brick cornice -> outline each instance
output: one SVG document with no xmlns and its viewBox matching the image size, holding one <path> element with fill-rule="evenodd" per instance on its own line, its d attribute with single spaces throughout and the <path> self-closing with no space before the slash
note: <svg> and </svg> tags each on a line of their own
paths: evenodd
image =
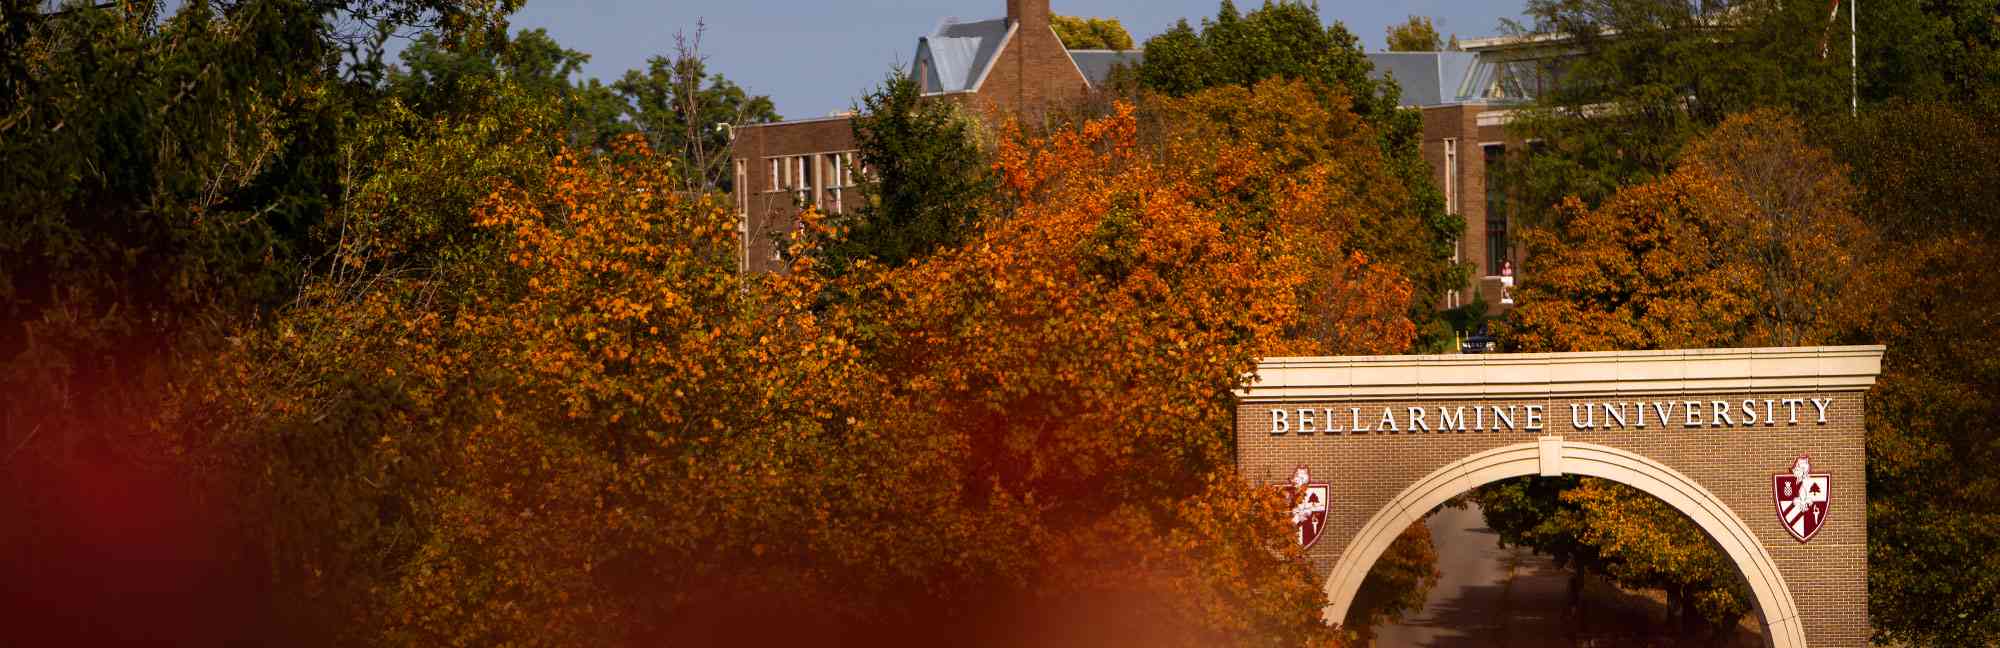
<svg viewBox="0 0 2000 648">
<path fill-rule="evenodd" d="M 1255 377 L 1237 395 L 1244 402 L 1411 400 L 1416 399 L 1497 399 L 1659 395 L 1701 393 L 1746 393 L 1867 390 L 1880 372 L 1883 345 L 1854 346 L 1562 353 L 1274 358 L 1260 362 Z"/>
</svg>

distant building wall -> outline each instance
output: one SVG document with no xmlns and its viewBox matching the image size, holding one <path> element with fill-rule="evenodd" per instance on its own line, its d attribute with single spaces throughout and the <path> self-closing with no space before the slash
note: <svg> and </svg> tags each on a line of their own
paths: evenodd
<svg viewBox="0 0 2000 648">
<path fill-rule="evenodd" d="M 733 170 L 737 175 L 734 195 L 742 245 L 741 269 L 752 272 L 784 272 L 788 265 L 780 259 L 781 238 L 789 235 L 798 227 L 799 205 L 810 203 L 829 213 L 842 213 L 860 196 L 854 180 L 855 151 L 852 117 L 845 116 L 738 127 L 735 132 Z"/>
</svg>

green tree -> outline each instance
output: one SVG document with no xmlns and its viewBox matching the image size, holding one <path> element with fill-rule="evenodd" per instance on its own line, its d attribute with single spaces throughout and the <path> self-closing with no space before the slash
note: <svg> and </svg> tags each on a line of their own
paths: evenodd
<svg viewBox="0 0 2000 648">
<path fill-rule="evenodd" d="M 1525 11 L 1534 23 L 1519 36 L 1558 39 L 1546 45 L 1526 47 L 1501 71 L 1509 88 L 1518 88 L 1530 104 L 1508 125 L 1511 136 L 1541 142 L 1533 151 L 1517 151 L 1507 179 L 1521 218 L 1530 226 L 1550 224 L 1563 216 L 1555 210 L 1564 197 L 1573 196 L 1594 207 L 1622 187 L 1669 172 L 1684 145 L 1731 115 L 1761 107 L 1779 108 L 1810 118 L 1846 110 L 1848 91 L 1846 57 L 1819 57 L 1819 42 L 1826 26 L 1826 6 L 1809 2 L 1763 2 L 1729 3 L 1640 0 L 1532 0 Z"/>
<path fill-rule="evenodd" d="M 633 127 L 620 121 L 629 108 L 624 100 L 596 79 L 575 80 L 590 55 L 560 46 L 542 29 L 530 29 L 509 37 L 488 40 L 475 50 L 447 47 L 436 32 L 421 33 L 401 54 L 402 66 L 388 69 L 386 89 L 417 112 L 424 115 L 461 114 L 489 105 L 481 94 L 504 82 L 528 94 L 563 103 L 569 124 L 571 146 L 600 146 Z"/>
<path fill-rule="evenodd" d="M 709 189 L 730 191 L 735 178 L 729 167 L 732 126 L 774 122 L 780 118 L 770 97 L 750 94 L 719 74 L 711 74 L 700 49 L 703 27 L 698 25 L 694 34 L 676 33 L 674 55 L 650 57 L 645 70 L 630 70 L 611 87 L 629 103 L 630 121 L 657 151 L 669 152 L 694 172 L 682 176 L 688 190 Z"/>
<path fill-rule="evenodd" d="M 1204 19 L 1198 32 L 1183 19 L 1165 33 L 1147 40 L 1138 78 L 1144 87 L 1176 97 L 1211 87 L 1226 85 L 1250 86 L 1266 78 L 1300 79 L 1336 89 L 1350 98 L 1355 112 L 1379 121 L 1394 110 L 1399 95 L 1393 86 L 1367 78 L 1371 68 L 1357 38 L 1338 22 L 1323 27 L 1315 7 L 1293 2 L 1270 2 L 1244 16 L 1231 0 L 1224 0 L 1215 19 Z"/>
<path fill-rule="evenodd" d="M 1134 41 L 1128 32 L 1116 18 L 1090 18 L 1056 15 L 1051 17 L 1051 24 L 1065 48 L 1075 50 L 1093 49 L 1108 50 L 1130 50 L 1134 48 Z"/>
<path fill-rule="evenodd" d="M 134 397 L 126 388 L 193 329 L 214 329 L 278 303 L 295 288 L 294 279 L 325 252 L 314 234 L 340 199 L 340 136 L 352 111 L 367 110 L 368 92 L 343 78 L 340 57 L 348 44 L 341 17 L 388 26 L 420 16 L 456 25 L 453 38 L 477 40 L 494 17 L 481 3 L 413 2 L 312 3 L 262 0 L 231 4 L 226 12 L 208 3 L 186 3 L 169 17 L 153 2 L 102 6 L 79 4 L 43 13 L 44 3 L 5 2 L 0 29 L 15 45 L 0 53 L 9 90 L 0 108 L 0 329 L 0 356 L 10 393 L 42 395 L 5 406 L 26 410 L 6 418 L 5 440 L 65 457 L 106 422 L 89 415 L 119 409 L 91 399 Z"/>
<path fill-rule="evenodd" d="M 1983 611 L 2000 604 L 2000 560 L 1984 548 L 2000 542 L 2000 508 L 1991 494 L 2000 492 L 2000 443 L 1989 429 L 1999 412 L 1990 396 L 2000 385 L 2000 368 L 1972 340 L 1988 335 L 2000 307 L 2000 279 L 1986 252 L 2000 239 L 2000 222 L 1989 207 L 2000 189 L 2000 173 L 1991 165 L 1967 164 L 1988 147 L 2000 145 L 2000 135 L 1976 106 L 1893 100 L 1857 120 L 1828 123 L 1824 133 L 1863 190 L 1857 211 L 1882 231 L 1882 246 L 1863 267 L 1850 341 L 1886 344 L 1882 378 L 1867 402 L 1869 505 L 1870 614 L 1880 640 L 1918 645 L 1985 645 L 2000 640 L 2000 623 Z"/>
<path fill-rule="evenodd" d="M 819 254 L 829 273 L 840 274 L 864 259 L 879 266 L 894 267 L 964 241 L 975 229 L 979 215 L 992 196 L 996 181 L 991 172 L 991 155 L 980 142 L 980 124 L 952 102 L 924 101 L 916 81 L 900 71 L 890 76 L 876 91 L 864 97 L 852 126 L 859 157 L 859 175 L 865 175 L 862 200 L 842 214 L 831 217 L 832 239 L 823 242 Z"/>
<path fill-rule="evenodd" d="M 1412 15 L 1403 23 L 1386 27 L 1386 42 L 1388 50 L 1394 52 L 1423 52 L 1438 51 L 1444 48 L 1445 44 L 1436 30 L 1431 18 Z M 1456 42 L 1455 35 L 1452 40 Z"/>
<path fill-rule="evenodd" d="M 396 29 L 438 29 L 448 41 L 471 46 L 496 33 L 510 2 L 248 0 L 224 3 L 119 3 L 0 2 L 0 201 L 0 352 L 0 437 L 12 486 L 0 490 L 0 513 L 21 531 L 0 534 L 10 581 L 17 566 L 75 581 L 124 579 L 117 560 L 65 560 L 72 546 L 101 541 L 110 555 L 137 544 L 156 545 L 152 532 L 106 534 L 103 516 L 119 516 L 124 502 L 165 500 L 159 510 L 196 511 L 216 493 L 195 491 L 156 416 L 175 401 L 174 382 L 195 370 L 189 365 L 292 298 L 306 277 L 327 267 L 338 229 L 328 227 L 349 197 L 345 190 L 372 171 L 348 136 L 382 104 L 371 50 Z M 252 524 L 239 518 L 198 516 L 203 547 L 238 565 L 265 564 L 257 539 L 236 532 Z M 82 517 L 73 514 L 80 483 L 105 505 Z M 175 591 L 185 598 L 230 601 L 242 592 Z M 247 588 L 271 582 L 261 573 L 243 572 Z M 96 474 L 132 475 L 132 479 L 85 484 Z M 156 607 L 150 602 L 91 600 L 94 604 Z M 21 635 L 37 637 L 32 621 Z"/>
<path fill-rule="evenodd" d="M 1860 67 L 1860 100 L 1877 105 L 1897 99 L 1912 101 L 1958 103 L 1972 107 L 1972 112 L 1983 115 L 2000 114 L 2000 19 L 2000 0 L 1956 0 L 1926 2 L 1918 0 L 1883 0 L 1862 3 L 1857 28 Z M 1832 60 L 1842 63 L 1846 17 L 1844 9 L 1828 33 Z"/>
</svg>

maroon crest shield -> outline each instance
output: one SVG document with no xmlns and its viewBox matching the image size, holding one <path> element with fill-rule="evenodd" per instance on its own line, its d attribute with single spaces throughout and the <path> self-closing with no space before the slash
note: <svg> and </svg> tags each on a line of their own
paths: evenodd
<svg viewBox="0 0 2000 648">
<path fill-rule="evenodd" d="M 1801 544 L 1810 541 L 1822 527 L 1829 511 L 1830 499 L 1830 473 L 1812 473 L 1809 457 L 1801 455 L 1795 462 L 1789 473 L 1772 475 L 1773 493 L 1779 520 L 1788 532 Z"/>
<path fill-rule="evenodd" d="M 1307 467 L 1297 468 L 1291 482 L 1283 488 L 1289 505 L 1296 539 L 1302 548 L 1310 548 L 1320 538 L 1325 524 L 1329 501 L 1330 488 L 1327 484 L 1314 482 Z"/>
</svg>

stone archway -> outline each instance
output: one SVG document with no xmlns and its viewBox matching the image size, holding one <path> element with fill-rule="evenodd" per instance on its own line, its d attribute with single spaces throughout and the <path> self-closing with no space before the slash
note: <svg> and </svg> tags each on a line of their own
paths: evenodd
<svg viewBox="0 0 2000 648">
<path fill-rule="evenodd" d="M 1781 572 L 1742 519 L 1737 518 L 1721 500 L 1693 480 L 1665 466 L 1632 453 L 1605 446 L 1564 441 L 1561 437 L 1543 437 L 1534 442 L 1501 447 L 1474 455 L 1440 469 L 1405 489 L 1360 529 L 1335 564 L 1326 586 L 1331 602 L 1324 615 L 1328 623 L 1340 623 L 1370 568 L 1403 529 L 1424 517 L 1432 508 L 1469 489 L 1503 479 L 1522 476 L 1575 474 L 1616 480 L 1661 499 L 1693 520 L 1718 543 L 1741 570 L 1750 587 L 1770 645 L 1780 648 L 1804 646 L 1804 630 Z"/>
<path fill-rule="evenodd" d="M 1261 361 L 1255 381 L 1237 394 L 1237 470 L 1251 480 L 1274 485 L 1305 478 L 1299 501 L 1318 511 L 1305 514 L 1299 537 L 1314 534 L 1307 553 L 1327 586 L 1329 619 L 1342 619 L 1363 577 L 1396 534 L 1444 500 L 1485 483 L 1515 476 L 1573 474 L 1607 478 L 1652 494 L 1687 515 L 1720 545 L 1748 580 L 1768 641 L 1775 646 L 1863 646 L 1868 642 L 1864 400 L 1880 369 L 1882 346 L 1535 354 L 1278 358 Z"/>
</svg>

